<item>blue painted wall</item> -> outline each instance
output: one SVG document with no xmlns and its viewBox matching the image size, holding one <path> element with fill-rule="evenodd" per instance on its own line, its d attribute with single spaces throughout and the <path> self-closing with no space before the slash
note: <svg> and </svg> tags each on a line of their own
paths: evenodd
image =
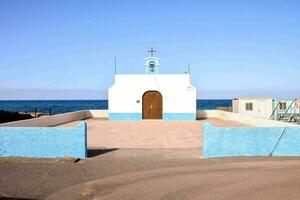
<svg viewBox="0 0 300 200">
<path fill-rule="evenodd" d="M 26 128 L 16 127 L 17 128 L 10 127 L 6 127 L 0 128 L 0 157 L 26 157 L 47 158 L 70 157 L 83 158 L 87 158 L 87 133 L 86 126 L 85 122 L 81 122 L 78 126 L 70 128 L 63 128 L 41 127 Z"/>
<path fill-rule="evenodd" d="M 163 120 L 170 121 L 183 121 L 196 120 L 196 113 L 163 113 Z M 134 120 L 132 121 L 138 120 L 142 120 L 142 113 L 109 113 L 109 120 L 118 121 L 125 121 Z"/>
<path fill-rule="evenodd" d="M 109 120 L 118 121 L 127 121 L 131 120 L 133 121 L 138 120 L 142 120 L 142 113 L 109 113 Z"/>
<path fill-rule="evenodd" d="M 196 120 L 196 113 L 163 113 L 163 119 L 166 120 L 183 121 Z"/>
<path fill-rule="evenodd" d="M 280 156 L 287 156 L 285 155 L 292 156 L 300 156 L 300 128 L 287 128 L 279 142 L 275 150 L 273 155 Z"/>
<path fill-rule="evenodd" d="M 206 122 L 204 126 L 203 151 L 203 157 L 207 158 L 214 157 L 223 157 L 246 156 L 269 156 L 272 151 L 274 156 L 300 156 L 300 128 L 295 127 L 283 128 L 264 128 L 258 127 L 252 128 L 245 128 L 227 127 L 217 128 Z"/>
</svg>

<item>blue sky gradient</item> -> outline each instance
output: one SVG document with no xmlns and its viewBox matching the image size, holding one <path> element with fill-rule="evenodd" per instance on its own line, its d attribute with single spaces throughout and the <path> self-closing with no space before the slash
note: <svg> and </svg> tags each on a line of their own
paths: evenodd
<svg viewBox="0 0 300 200">
<path fill-rule="evenodd" d="M 147 51 L 152 45 L 157 51 L 157 55 L 160 59 L 160 73 L 183 73 L 187 67 L 187 62 L 191 63 L 192 82 L 198 88 L 198 98 L 212 98 L 253 97 L 257 96 L 294 98 L 300 96 L 299 78 L 300 74 L 300 0 L 254 0 L 168 1 L 145 1 L 141 0 L 131 1 L 100 0 L 74 1 L 48 0 L 42 1 L 0 0 L 0 99 L 107 99 L 106 92 L 114 80 L 114 56 L 117 56 L 118 73 L 144 73 L 144 58 L 148 55 Z"/>
</svg>

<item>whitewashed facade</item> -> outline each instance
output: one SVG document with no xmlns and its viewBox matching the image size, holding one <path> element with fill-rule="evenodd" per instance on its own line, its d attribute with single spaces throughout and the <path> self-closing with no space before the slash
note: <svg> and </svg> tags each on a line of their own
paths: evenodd
<svg viewBox="0 0 300 200">
<path fill-rule="evenodd" d="M 158 58 L 152 56 L 145 59 L 145 74 L 115 74 L 115 83 L 110 87 L 108 92 L 109 106 L 109 120 L 139 120 L 146 119 L 145 112 L 151 112 L 152 106 L 156 108 L 156 112 L 161 112 L 161 115 L 154 115 L 152 119 L 175 120 L 196 120 L 196 88 L 190 83 L 190 74 L 158 74 L 159 65 L 158 62 Z M 161 100 L 153 100 L 154 97 L 150 97 L 150 103 L 146 103 L 145 96 L 148 92 L 153 92 L 160 96 Z M 151 104 L 162 104 L 159 106 Z"/>
<path fill-rule="evenodd" d="M 273 99 L 271 98 L 236 98 L 235 100 L 234 98 L 232 104 L 233 108 L 233 112 L 236 113 L 243 114 L 251 116 L 253 116 L 265 119 L 269 119 L 272 114 L 273 110 Z"/>
</svg>

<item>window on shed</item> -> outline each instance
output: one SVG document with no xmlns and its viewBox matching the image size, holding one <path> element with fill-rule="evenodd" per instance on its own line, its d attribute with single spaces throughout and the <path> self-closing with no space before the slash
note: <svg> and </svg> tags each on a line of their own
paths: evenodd
<svg viewBox="0 0 300 200">
<path fill-rule="evenodd" d="M 286 102 L 280 102 L 279 105 L 279 109 L 282 110 L 286 110 L 287 107 Z"/>
<path fill-rule="evenodd" d="M 253 109 L 253 103 L 246 103 L 246 110 L 248 111 L 252 111 Z"/>
</svg>

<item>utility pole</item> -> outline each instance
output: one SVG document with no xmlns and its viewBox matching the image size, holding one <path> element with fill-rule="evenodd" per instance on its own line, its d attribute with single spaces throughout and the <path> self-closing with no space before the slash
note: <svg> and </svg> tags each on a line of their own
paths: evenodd
<svg viewBox="0 0 300 200">
<path fill-rule="evenodd" d="M 114 73 L 117 74 L 117 57 L 115 55 L 114 60 Z"/>
</svg>

